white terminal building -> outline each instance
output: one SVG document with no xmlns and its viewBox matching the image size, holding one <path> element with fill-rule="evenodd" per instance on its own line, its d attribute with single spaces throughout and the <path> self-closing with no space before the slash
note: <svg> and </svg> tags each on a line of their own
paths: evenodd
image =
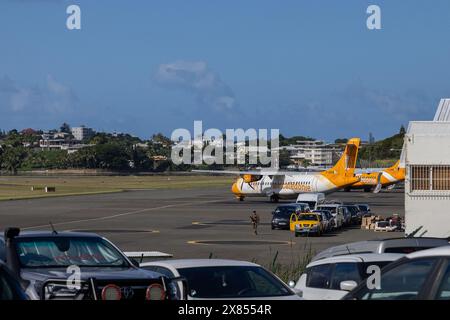
<svg viewBox="0 0 450 320">
<path fill-rule="evenodd" d="M 433 121 L 410 121 L 406 135 L 401 160 L 406 167 L 405 188 L 405 213 L 406 235 L 413 233 L 415 236 L 438 237 L 450 238 L 450 99 L 442 99 L 440 103 Z"/>
<path fill-rule="evenodd" d="M 74 137 L 75 140 L 81 141 L 83 140 L 92 138 L 95 134 L 95 132 L 92 128 L 84 127 L 86 126 L 82 126 L 78 127 L 73 127 L 71 128 L 71 132 Z"/>
<path fill-rule="evenodd" d="M 313 166 L 328 167 L 332 166 L 341 151 L 341 149 L 334 144 L 328 144 L 323 141 L 319 140 L 314 140 L 312 141 L 297 141 L 296 144 L 291 145 L 283 147 L 280 147 L 280 149 L 288 151 L 290 158 L 295 165 L 299 166 L 303 166 L 304 162 L 307 161 Z"/>
</svg>

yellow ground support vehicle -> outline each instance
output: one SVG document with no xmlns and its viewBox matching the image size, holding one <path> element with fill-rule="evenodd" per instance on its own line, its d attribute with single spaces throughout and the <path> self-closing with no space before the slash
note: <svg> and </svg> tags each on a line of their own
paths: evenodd
<svg viewBox="0 0 450 320">
<path fill-rule="evenodd" d="M 313 234 L 319 236 L 324 232 L 324 228 L 321 214 L 315 213 L 301 213 L 300 215 L 292 214 L 290 221 L 290 230 L 294 232 L 296 237 L 303 234 Z"/>
</svg>

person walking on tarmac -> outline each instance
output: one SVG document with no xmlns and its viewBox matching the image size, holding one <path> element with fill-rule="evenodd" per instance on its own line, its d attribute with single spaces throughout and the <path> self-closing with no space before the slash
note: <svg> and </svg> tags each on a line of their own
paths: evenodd
<svg viewBox="0 0 450 320">
<path fill-rule="evenodd" d="M 257 231 L 258 226 L 259 222 L 259 216 L 256 212 L 255 209 L 250 217 L 250 218 L 252 225 L 255 236 L 256 235 L 258 234 Z"/>
</svg>

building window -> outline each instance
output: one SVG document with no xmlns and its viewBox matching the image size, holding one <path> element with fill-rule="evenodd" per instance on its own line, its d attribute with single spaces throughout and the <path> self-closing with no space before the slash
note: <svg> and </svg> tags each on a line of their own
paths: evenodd
<svg viewBox="0 0 450 320">
<path fill-rule="evenodd" d="M 430 166 L 413 165 L 410 167 L 411 173 L 411 191 L 418 190 L 430 190 Z"/>
<path fill-rule="evenodd" d="M 440 166 L 433 166 L 432 169 L 432 189 L 435 190 L 450 190 L 450 166 L 444 165 Z"/>
<path fill-rule="evenodd" d="M 420 190 L 450 190 L 450 165 L 410 165 L 410 173 L 411 191 Z"/>
</svg>

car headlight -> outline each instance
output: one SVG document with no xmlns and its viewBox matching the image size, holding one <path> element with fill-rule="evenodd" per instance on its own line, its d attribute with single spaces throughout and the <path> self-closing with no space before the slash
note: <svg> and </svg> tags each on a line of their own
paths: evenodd
<svg viewBox="0 0 450 320">
<path fill-rule="evenodd" d="M 107 284 L 102 290 L 101 294 L 102 300 L 121 300 L 122 296 L 120 287 L 116 286 L 118 285 L 111 284 Z"/>
<path fill-rule="evenodd" d="M 149 285 L 146 291 L 146 299 L 149 300 L 165 300 L 166 296 L 166 293 L 162 285 L 161 285 L 157 283 L 156 283 Z"/>
</svg>

